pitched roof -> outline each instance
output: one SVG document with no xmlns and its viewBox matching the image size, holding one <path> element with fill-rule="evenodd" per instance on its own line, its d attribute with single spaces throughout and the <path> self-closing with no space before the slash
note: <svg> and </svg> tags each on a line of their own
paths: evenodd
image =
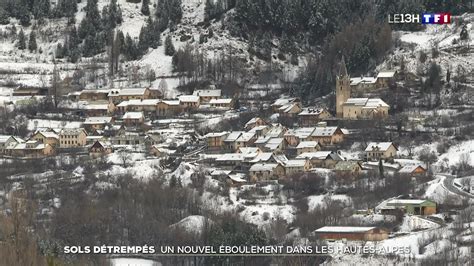
<svg viewBox="0 0 474 266">
<path fill-rule="evenodd" d="M 44 131 L 42 132 L 38 132 L 38 134 L 40 134 L 44 136 L 46 138 L 50 138 L 59 139 L 59 137 L 55 132 L 49 131 Z"/>
<path fill-rule="evenodd" d="M 197 102 L 195 103 L 199 102 L 199 96 L 191 95 L 182 95 L 178 97 L 181 102 Z"/>
<path fill-rule="evenodd" d="M 283 141 L 284 143 L 284 138 L 271 138 L 266 142 L 265 147 L 266 148 L 270 150 L 274 150 L 278 148 L 278 146 L 282 144 Z"/>
<path fill-rule="evenodd" d="M 234 99 L 211 99 L 209 103 L 212 104 L 228 104 L 232 103 L 232 100 Z"/>
<path fill-rule="evenodd" d="M 221 90 L 217 89 L 212 89 L 208 90 L 195 90 L 193 93 L 193 95 L 197 96 L 206 97 L 220 97 L 221 95 Z"/>
<path fill-rule="evenodd" d="M 369 143 L 365 150 L 366 152 L 373 151 L 385 151 L 389 149 L 392 145 L 398 150 L 392 142 L 373 142 Z"/>
<path fill-rule="evenodd" d="M 88 117 L 83 124 L 87 125 L 90 124 L 104 124 L 111 123 L 112 119 L 112 117 Z"/>
<path fill-rule="evenodd" d="M 425 168 L 418 164 L 413 164 L 415 165 L 406 165 L 399 170 L 400 173 L 412 173 L 419 167 L 421 167 L 424 171 L 425 169 Z"/>
<path fill-rule="evenodd" d="M 333 136 L 339 128 L 337 126 L 335 127 L 316 127 L 312 133 L 311 136 L 322 137 L 329 136 Z"/>
<path fill-rule="evenodd" d="M 355 77 L 350 79 L 350 85 L 355 86 L 353 85 L 364 84 L 375 84 L 377 80 L 377 78 L 371 77 Z"/>
<path fill-rule="evenodd" d="M 249 171 L 253 172 L 268 171 L 272 171 L 280 164 L 276 163 L 255 163 L 250 167 Z"/>
<path fill-rule="evenodd" d="M 226 131 L 222 131 L 224 132 L 213 132 L 207 133 L 204 137 L 208 138 L 213 137 L 221 137 L 226 136 L 230 133 Z"/>
<path fill-rule="evenodd" d="M 315 128 L 313 127 L 304 127 L 306 128 L 301 128 L 291 129 L 286 132 L 284 136 L 295 136 L 300 139 L 305 139 L 309 137 L 314 132 Z"/>
<path fill-rule="evenodd" d="M 344 56 L 342 54 L 342 56 L 339 68 L 338 75 L 340 77 L 345 76 L 349 75 L 348 74 L 345 62 Z"/>
<path fill-rule="evenodd" d="M 85 130 L 82 128 L 66 128 L 62 129 L 60 134 L 63 135 L 78 135 L 82 133 L 83 131 L 85 134 Z"/>
<path fill-rule="evenodd" d="M 316 141 L 301 141 L 297 146 L 296 148 L 298 149 L 309 148 L 314 148 L 318 146 L 320 144 Z"/>
<path fill-rule="evenodd" d="M 353 167 L 357 165 L 361 166 L 360 165 L 358 162 L 354 161 L 339 161 L 335 166 L 334 170 L 341 171 L 349 171 L 353 170 Z"/>
<path fill-rule="evenodd" d="M 142 99 L 144 100 L 138 99 L 133 99 L 125 101 L 124 101 L 118 104 L 117 107 L 137 106 L 154 106 L 158 104 L 158 103 L 162 101 L 158 99 Z"/>
<path fill-rule="evenodd" d="M 272 158 L 273 153 L 269 152 L 264 152 L 260 153 L 253 159 L 249 162 L 255 163 L 262 162 L 266 162 Z"/>
<path fill-rule="evenodd" d="M 319 233 L 361 233 L 369 231 L 374 229 L 377 227 L 369 227 L 349 226 L 324 226 L 314 231 L 314 232 Z"/>
<path fill-rule="evenodd" d="M 304 167 L 307 162 L 307 160 L 296 159 L 294 160 L 288 160 L 286 161 L 284 166 L 287 167 Z"/>
<path fill-rule="evenodd" d="M 318 159 L 323 160 L 327 158 L 332 152 L 333 151 L 319 151 L 315 152 L 306 152 L 301 154 L 296 157 L 298 159 Z"/>
<path fill-rule="evenodd" d="M 392 199 L 388 201 L 387 200 L 386 204 L 398 205 L 411 204 L 421 204 L 427 201 L 428 200 L 420 199 Z"/>
<path fill-rule="evenodd" d="M 377 78 L 390 78 L 394 77 L 394 76 L 396 72 L 397 71 L 382 71 L 378 73 Z"/>
<path fill-rule="evenodd" d="M 234 131 L 230 132 L 226 139 L 223 141 L 230 142 L 234 142 L 245 132 L 243 131 Z"/>
<path fill-rule="evenodd" d="M 119 90 L 118 96 L 133 96 L 140 95 L 140 96 L 144 95 L 147 88 L 130 88 L 128 89 L 123 89 Z"/>
<path fill-rule="evenodd" d="M 144 118 L 143 112 L 127 112 L 123 115 L 122 119 L 140 119 Z"/>
<path fill-rule="evenodd" d="M 344 104 L 344 105 L 361 106 L 364 108 L 370 108 L 385 107 L 389 107 L 389 105 L 379 98 L 349 98 Z"/>
<path fill-rule="evenodd" d="M 239 142 L 247 142 L 251 140 L 253 137 L 254 139 L 255 133 L 253 132 L 245 132 L 240 135 L 240 137 L 236 140 Z"/>
<path fill-rule="evenodd" d="M 222 154 L 216 158 L 216 161 L 224 162 L 229 161 L 243 161 L 244 159 L 244 154 L 240 153 L 224 153 L 226 154 Z"/>
</svg>

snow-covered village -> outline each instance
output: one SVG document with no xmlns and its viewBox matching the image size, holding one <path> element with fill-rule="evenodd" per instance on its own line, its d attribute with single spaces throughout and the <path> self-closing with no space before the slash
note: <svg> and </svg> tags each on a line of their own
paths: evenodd
<svg viewBox="0 0 474 266">
<path fill-rule="evenodd" d="M 291 1 L 207 0 L 0 0 L 0 265 L 384 265 L 472 265 L 474 261 L 474 10 L 473 1 L 297 0 Z M 285 253 L 183 254 L 163 254 L 161 247 L 254 247 L 285 246 Z M 399 14 L 449 14 L 450 20 L 443 23 L 395 23 L 389 20 Z M 90 252 L 89 247 L 119 247 L 135 251 L 135 247 L 154 247 L 154 252 Z M 326 252 L 301 252 L 307 248 Z"/>
</svg>

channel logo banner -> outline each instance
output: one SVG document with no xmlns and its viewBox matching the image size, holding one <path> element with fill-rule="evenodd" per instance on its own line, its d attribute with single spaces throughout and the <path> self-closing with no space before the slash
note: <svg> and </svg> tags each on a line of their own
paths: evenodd
<svg viewBox="0 0 474 266">
<path fill-rule="evenodd" d="M 422 16 L 422 24 L 447 24 L 451 23 L 451 17 L 450 13 L 423 13 Z"/>
</svg>

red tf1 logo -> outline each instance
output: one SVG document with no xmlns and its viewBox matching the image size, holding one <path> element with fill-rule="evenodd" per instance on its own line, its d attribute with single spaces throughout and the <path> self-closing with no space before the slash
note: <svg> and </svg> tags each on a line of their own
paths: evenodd
<svg viewBox="0 0 474 266">
<path fill-rule="evenodd" d="M 388 17 L 388 22 L 392 24 L 408 24 L 412 23 L 423 24 L 447 24 L 451 23 L 451 17 L 450 13 L 434 13 L 412 14 L 404 14 L 400 13 L 398 14 L 390 14 Z"/>
</svg>

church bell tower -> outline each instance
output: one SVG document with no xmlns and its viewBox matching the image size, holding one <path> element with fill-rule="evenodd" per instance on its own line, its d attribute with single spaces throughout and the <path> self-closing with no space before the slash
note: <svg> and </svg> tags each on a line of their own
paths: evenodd
<svg viewBox="0 0 474 266">
<path fill-rule="evenodd" d="M 339 71 L 336 77 L 336 115 L 339 119 L 343 117 L 343 105 L 350 97 L 351 92 L 350 85 L 350 78 L 347 72 L 346 66 L 345 63 L 344 57 L 343 55 L 340 63 L 339 70 Z"/>
</svg>

